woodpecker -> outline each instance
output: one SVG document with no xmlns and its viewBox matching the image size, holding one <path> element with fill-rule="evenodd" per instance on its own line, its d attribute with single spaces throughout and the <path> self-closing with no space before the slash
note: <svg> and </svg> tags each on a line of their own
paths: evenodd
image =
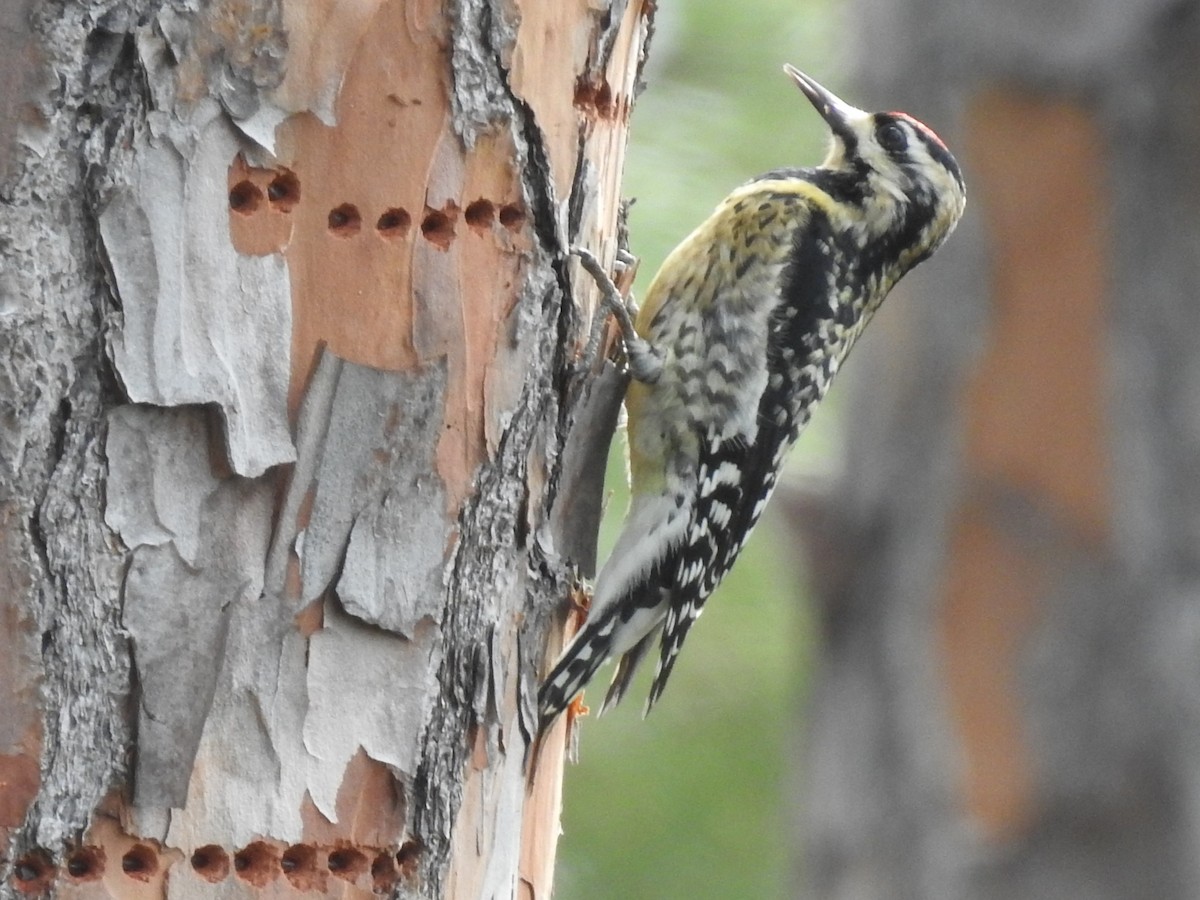
<svg viewBox="0 0 1200 900">
<path fill-rule="evenodd" d="M 632 378 L 626 397 L 631 503 L 613 552 L 597 576 L 587 621 L 538 690 L 542 728 L 547 727 L 610 657 L 621 656 L 601 712 L 621 700 L 640 661 L 660 633 L 659 658 L 645 712 L 659 699 L 687 634 L 713 590 L 735 562 L 774 489 L 782 463 L 859 335 L 898 279 L 940 247 L 964 212 L 965 188 L 960 168 L 942 140 L 928 127 L 902 112 L 871 113 L 852 107 L 793 66 L 783 66 L 831 131 L 830 150 L 820 167 L 774 169 L 737 188 L 666 258 L 634 320 L 600 264 L 587 251 L 576 251 L 601 286 L 606 306 L 617 316 Z"/>
</svg>

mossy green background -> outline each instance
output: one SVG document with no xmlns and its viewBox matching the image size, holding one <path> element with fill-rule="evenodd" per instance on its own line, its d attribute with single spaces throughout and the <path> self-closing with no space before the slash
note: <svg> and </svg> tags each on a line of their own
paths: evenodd
<svg viewBox="0 0 1200 900">
<path fill-rule="evenodd" d="M 692 632 L 663 698 L 648 719 L 640 719 L 654 658 L 620 708 L 601 719 L 583 721 L 579 764 L 567 768 L 556 894 L 559 900 L 762 898 L 793 896 L 792 827 L 797 724 L 811 644 L 800 574 L 800 550 L 770 506 L 762 524 Z M 630 216 L 632 250 L 642 259 L 637 287 L 642 291 L 664 257 L 735 186 L 757 174 L 784 165 L 815 165 L 821 159 L 826 138 L 821 121 L 780 68 L 789 61 L 838 92 L 845 73 L 845 53 L 833 0 L 728 2 L 668 0 L 660 4 L 644 92 L 635 107 L 624 194 L 637 199 Z M 791 470 L 827 470 L 837 458 L 832 395 L 793 453 Z M 601 560 L 611 546 L 627 503 L 619 438 L 609 466 L 609 505 L 601 539 Z M 604 669 L 585 698 L 598 707 L 610 669 Z"/>
</svg>

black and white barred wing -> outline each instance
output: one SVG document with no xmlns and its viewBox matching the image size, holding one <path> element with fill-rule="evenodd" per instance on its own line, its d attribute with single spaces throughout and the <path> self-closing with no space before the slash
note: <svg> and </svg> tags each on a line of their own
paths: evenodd
<svg viewBox="0 0 1200 900">
<path fill-rule="evenodd" d="M 659 661 L 647 704 L 647 712 L 661 695 L 690 628 L 702 611 L 704 604 L 734 564 L 758 520 L 775 485 L 779 464 L 793 437 L 789 423 L 761 423 L 752 445 L 741 438 L 709 440 L 702 453 L 697 497 L 688 525 L 688 537 L 679 548 L 662 633 Z"/>
</svg>

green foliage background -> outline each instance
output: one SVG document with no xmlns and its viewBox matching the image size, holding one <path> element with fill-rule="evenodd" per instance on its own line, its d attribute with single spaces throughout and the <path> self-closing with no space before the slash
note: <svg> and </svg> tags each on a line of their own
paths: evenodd
<svg viewBox="0 0 1200 900">
<path fill-rule="evenodd" d="M 603 719 L 583 721 L 579 765 L 567 767 L 556 895 L 561 900 L 759 898 L 791 896 L 789 759 L 795 755 L 794 723 L 802 692 L 808 645 L 797 567 L 798 552 L 769 509 L 761 526 L 694 629 L 662 701 L 647 720 L 640 720 L 653 658 L 621 708 Z M 845 47 L 838 39 L 834 0 L 758 0 L 661 2 L 647 74 L 648 87 L 636 104 L 624 193 L 638 199 L 631 213 L 631 244 L 642 260 L 638 288 L 642 291 L 666 254 L 735 186 L 759 173 L 784 165 L 818 164 L 826 138 L 822 123 L 780 68 L 787 60 L 838 92 Z M 830 410 L 824 409 L 799 443 L 791 466 L 810 470 L 834 459 Z M 609 466 L 610 501 L 601 540 L 601 560 L 611 546 L 627 503 L 619 440 Z M 598 707 L 606 685 L 606 669 L 586 698 Z"/>
</svg>

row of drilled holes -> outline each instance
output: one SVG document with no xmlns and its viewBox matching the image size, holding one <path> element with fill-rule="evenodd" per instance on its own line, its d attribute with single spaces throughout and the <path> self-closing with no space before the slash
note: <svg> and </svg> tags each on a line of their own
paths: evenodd
<svg viewBox="0 0 1200 900">
<path fill-rule="evenodd" d="M 467 205 L 463 215 L 467 225 L 481 233 L 489 229 L 496 220 L 509 231 L 518 231 L 524 223 L 525 215 L 518 205 L 502 204 L 498 209 L 492 201 L 481 198 Z M 447 246 L 454 236 L 454 222 L 459 208 L 455 204 L 449 202 L 443 210 L 426 209 L 420 228 L 425 238 L 441 246 Z M 299 200 L 299 183 L 293 173 L 284 172 L 267 185 L 266 197 L 272 207 L 282 212 L 290 212 Z M 340 237 L 352 237 L 362 229 L 362 217 L 356 205 L 344 203 L 331 210 L 327 219 L 329 232 Z M 229 204 L 232 211 L 245 215 L 253 214 L 262 206 L 263 191 L 250 180 L 243 180 L 230 189 Z M 385 239 L 399 239 L 407 236 L 412 222 L 411 214 L 403 208 L 393 207 L 385 210 L 378 218 L 375 229 Z"/>
<path fill-rule="evenodd" d="M 281 874 L 300 887 L 307 887 L 314 877 L 326 872 L 352 883 L 369 870 L 375 889 L 386 890 L 402 875 L 408 877 L 414 873 L 421 849 L 417 841 L 408 841 L 397 852 L 375 851 L 372 860 L 358 848 L 336 847 L 325 850 L 309 844 L 294 844 L 280 854 L 276 848 L 264 842 L 254 842 L 231 855 L 219 845 L 206 845 L 193 852 L 189 863 L 199 877 L 214 883 L 225 879 L 232 870 L 238 878 L 261 888 Z M 17 860 L 13 868 L 14 887 L 26 893 L 41 893 L 49 888 L 57 874 L 51 857 L 43 850 L 34 850 Z M 65 869 L 72 882 L 98 881 L 106 869 L 106 856 L 103 848 L 88 846 L 72 851 L 65 860 Z M 159 852 L 150 845 L 138 843 L 121 857 L 121 871 L 135 880 L 147 882 L 158 873 L 160 866 Z"/>
<path fill-rule="evenodd" d="M 479 233 L 487 232 L 496 220 L 509 231 L 517 231 L 523 226 L 525 215 L 518 206 L 511 204 L 502 205 L 498 208 L 490 200 L 480 199 L 468 204 L 463 215 L 466 224 Z M 443 210 L 426 209 L 420 227 L 423 238 L 445 248 L 454 238 L 458 208 L 453 204 L 448 204 Z M 328 232 L 339 237 L 352 237 L 360 232 L 362 226 L 360 211 L 352 204 L 343 204 L 330 211 L 328 218 Z M 404 208 L 389 208 L 382 213 L 376 224 L 376 231 L 385 239 L 398 239 L 406 237 L 411 227 L 411 216 Z"/>
</svg>

